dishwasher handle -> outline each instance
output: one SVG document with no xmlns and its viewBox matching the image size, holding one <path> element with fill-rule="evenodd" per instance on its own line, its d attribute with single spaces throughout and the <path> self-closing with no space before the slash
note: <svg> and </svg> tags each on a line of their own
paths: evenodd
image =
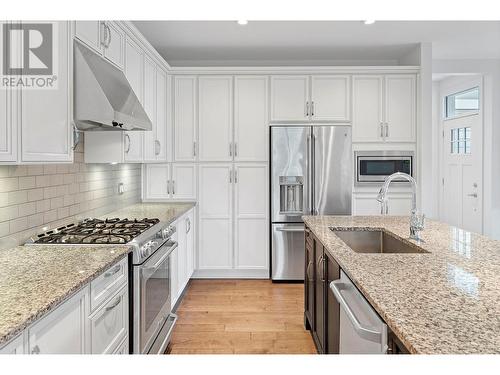
<svg viewBox="0 0 500 375">
<path fill-rule="evenodd" d="M 349 306 L 345 298 L 341 293 L 342 290 L 346 290 L 353 287 L 340 280 L 335 280 L 330 283 L 330 287 L 335 297 L 346 314 L 353 326 L 357 333 L 362 337 L 370 341 L 378 343 L 382 343 L 383 332 L 379 332 L 363 326 L 358 319 Z"/>
</svg>

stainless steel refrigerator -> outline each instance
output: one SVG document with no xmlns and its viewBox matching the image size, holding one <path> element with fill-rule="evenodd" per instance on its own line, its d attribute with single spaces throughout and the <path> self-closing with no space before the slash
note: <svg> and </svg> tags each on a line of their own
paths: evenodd
<svg viewBox="0 0 500 375">
<path fill-rule="evenodd" d="M 340 125 L 316 125 L 312 126 L 271 126 L 271 242 L 271 275 L 273 280 L 304 280 L 304 266 L 305 252 L 303 215 L 350 215 L 353 180 L 352 173 L 353 168 L 350 126 Z"/>
</svg>

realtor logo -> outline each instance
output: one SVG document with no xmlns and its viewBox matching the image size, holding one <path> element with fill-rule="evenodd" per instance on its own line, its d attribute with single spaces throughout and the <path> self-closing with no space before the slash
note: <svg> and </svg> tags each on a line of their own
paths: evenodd
<svg viewBox="0 0 500 375">
<path fill-rule="evenodd" d="M 55 28 L 56 24 L 49 22 L 43 23 L 4 23 L 2 26 L 2 73 L 1 86 L 4 87 L 29 89 L 34 88 L 55 88 L 55 83 L 57 80 L 55 58 L 57 56 L 54 36 L 57 35 Z"/>
</svg>

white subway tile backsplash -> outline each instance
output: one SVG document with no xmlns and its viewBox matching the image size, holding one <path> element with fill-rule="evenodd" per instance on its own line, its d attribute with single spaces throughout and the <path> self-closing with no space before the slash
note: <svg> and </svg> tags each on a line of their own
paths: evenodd
<svg viewBox="0 0 500 375">
<path fill-rule="evenodd" d="M 112 165 L 108 164 L 83 164 L 83 147 L 81 143 L 75 152 L 73 164 L 61 164 L 18 166 L 0 166 L 0 248 L 4 248 L 7 244 L 11 247 L 24 242 L 30 237 L 41 232 L 44 227 L 52 228 L 69 223 L 81 218 L 100 216 L 117 209 L 140 201 L 141 191 L 141 165 L 133 164 Z M 119 195 L 116 188 L 119 182 L 124 182 L 126 189 L 126 194 Z"/>
</svg>

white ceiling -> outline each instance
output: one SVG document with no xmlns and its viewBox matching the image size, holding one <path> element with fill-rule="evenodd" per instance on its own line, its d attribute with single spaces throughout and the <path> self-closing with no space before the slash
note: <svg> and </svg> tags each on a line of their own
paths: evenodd
<svg viewBox="0 0 500 375">
<path fill-rule="evenodd" d="M 135 21 L 133 22 L 171 66 L 220 66 L 297 65 L 337 65 L 358 63 L 364 65 L 390 63 L 396 63 L 415 48 L 421 42 L 432 42 L 433 59 L 500 59 L 500 21 L 379 21 L 371 25 L 366 25 L 360 21 L 251 21 L 245 26 L 238 25 L 235 21 Z"/>
</svg>

